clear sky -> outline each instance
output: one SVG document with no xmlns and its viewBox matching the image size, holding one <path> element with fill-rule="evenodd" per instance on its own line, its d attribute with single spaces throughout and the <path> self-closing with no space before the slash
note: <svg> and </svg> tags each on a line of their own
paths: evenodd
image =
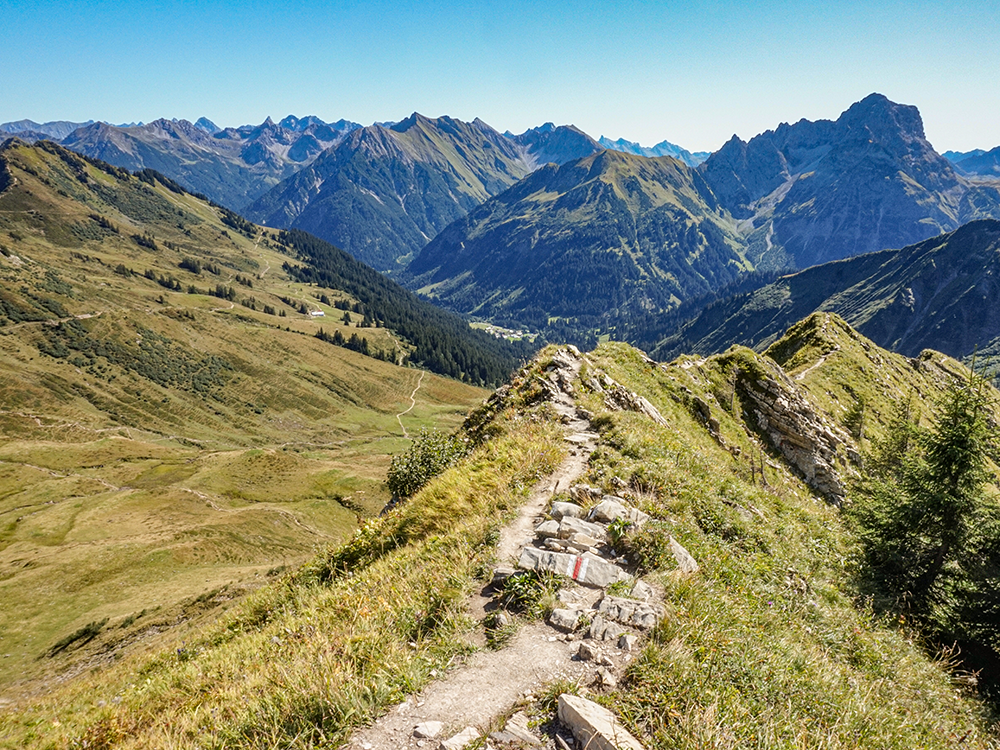
<svg viewBox="0 0 1000 750">
<path fill-rule="evenodd" d="M 746 139 L 785 120 L 831 118 L 873 91 L 920 108 L 929 140 L 940 151 L 1000 146 L 1000 4 L 997 0 L 842 2 L 687 0 L 655 2 L 573 2 L 550 0 L 489 2 L 271 1 L 71 2 L 67 0 L 0 0 L 0 122 L 19 119 L 129 122 L 205 116 L 225 127 L 293 114 L 362 122 L 402 119 L 413 111 L 470 120 L 478 116 L 499 130 L 521 131 L 547 121 L 574 124 L 594 136 L 622 137 L 648 145 L 666 139 L 692 150 L 715 150 L 734 133 Z"/>
</svg>

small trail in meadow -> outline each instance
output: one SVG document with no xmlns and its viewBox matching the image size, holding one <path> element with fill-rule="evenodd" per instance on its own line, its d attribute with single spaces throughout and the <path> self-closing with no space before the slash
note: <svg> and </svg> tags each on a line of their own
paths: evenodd
<svg viewBox="0 0 1000 750">
<path fill-rule="evenodd" d="M 508 645 L 496 651 L 480 650 L 428 686 L 425 690 L 393 708 L 371 726 L 357 731 L 348 744 L 355 750 L 399 750 L 403 748 L 436 747 L 438 740 L 419 740 L 413 736 L 414 726 L 427 721 L 441 721 L 446 729 L 438 739 L 444 739 L 470 725 L 486 732 L 492 723 L 518 703 L 556 680 L 582 681 L 593 669 L 593 665 L 573 658 L 580 644 L 545 624 L 537 621 L 523 626 Z M 575 405 L 570 381 L 578 376 L 583 359 L 566 355 L 565 366 L 553 391 L 551 404 L 559 416 L 569 448 L 568 454 L 554 472 L 536 483 L 514 521 L 501 530 L 496 559 L 501 566 L 515 562 L 521 548 L 533 540 L 535 526 L 543 518 L 553 496 L 582 478 L 598 438 Z M 477 592 L 470 602 L 471 615 L 479 620 L 484 616 L 489 597 Z"/>
<path fill-rule="evenodd" d="M 416 402 L 415 397 L 422 383 L 422 381 L 426 373 L 426 371 L 421 370 L 417 383 L 410 395 L 411 405 L 405 410 L 397 414 L 396 417 L 405 438 L 409 438 L 408 432 L 402 422 L 401 417 L 411 411 L 415 406 Z"/>
</svg>

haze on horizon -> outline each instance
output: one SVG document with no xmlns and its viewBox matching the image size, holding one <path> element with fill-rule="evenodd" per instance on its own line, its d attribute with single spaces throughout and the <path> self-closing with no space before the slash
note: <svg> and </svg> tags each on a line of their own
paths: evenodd
<svg viewBox="0 0 1000 750">
<path fill-rule="evenodd" d="M 5 29 L 0 64 L 5 73 L 0 122 L 19 119 L 127 122 L 205 116 L 224 127 L 293 115 L 370 122 L 401 119 L 414 111 L 433 117 L 445 114 L 465 120 L 480 118 L 499 130 L 519 132 L 547 121 L 575 125 L 595 137 L 626 138 L 649 146 L 665 139 L 693 151 L 718 149 L 734 132 L 745 140 L 782 122 L 835 117 L 872 91 L 920 108 L 928 138 L 938 151 L 995 147 L 1000 141 L 1000 58 L 987 52 L 1000 43 L 1000 6 L 987 0 L 971 0 L 960 5 L 933 0 L 871 4 L 854 0 L 823 8 L 798 0 L 781 0 L 756 8 L 730 0 L 667 3 L 553 2 L 537 4 L 516 0 L 498 8 L 486 3 L 434 2 L 430 4 L 307 0 L 295 5 L 219 0 L 195 5 L 176 2 L 97 3 L 60 0 L 0 0 Z"/>
</svg>

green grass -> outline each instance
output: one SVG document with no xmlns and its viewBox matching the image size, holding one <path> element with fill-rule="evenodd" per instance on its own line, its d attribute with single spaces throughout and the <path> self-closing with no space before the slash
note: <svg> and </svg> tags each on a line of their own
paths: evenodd
<svg viewBox="0 0 1000 750">
<path fill-rule="evenodd" d="M 382 485 L 390 456 L 408 446 L 395 415 L 408 407 L 420 374 L 316 340 L 317 330 L 356 332 L 333 317 L 315 320 L 282 303 L 282 297 L 321 306 L 316 290 L 287 277 L 272 231 L 249 238 L 223 225 L 218 210 L 188 195 L 111 175 L 81 160 L 79 165 L 39 149 L 18 147 L 4 152 L 19 183 L 0 195 L 0 243 L 20 260 L 0 255 L 0 598 L 0 699 L 12 699 L 51 683 L 59 674 L 92 666 L 126 650 L 155 644 L 157 637 L 140 618 L 122 633 L 109 631 L 138 611 L 159 607 L 159 631 L 182 628 L 211 616 L 188 602 L 227 586 L 228 596 L 211 599 L 221 609 L 267 580 L 267 570 L 300 564 L 320 547 L 343 539 L 390 498 Z M 421 427 L 453 429 L 487 392 L 427 373 L 403 424 L 413 433 Z M 205 291 L 220 282 L 237 290 L 237 304 L 203 294 L 169 291 L 143 275 L 147 269 Z M 89 623 L 107 618 L 110 626 L 84 646 L 77 642 L 50 658 L 37 658 L 54 644 Z M 376 346 L 405 345 L 383 329 L 363 330 Z M 148 232 L 155 236 L 156 253 L 131 240 Z M 199 260 L 200 275 L 179 267 L 185 257 Z M 91 316 L 64 322 L 62 329 L 43 322 L 71 316 Z M 238 304 L 245 295 L 257 299 L 257 312 Z M 120 231 L 106 230 L 91 215 L 104 217 Z M 286 312 L 285 317 L 263 313 L 264 303 Z M 235 282 L 236 274 L 251 277 L 253 289 Z M 122 276 L 119 265 L 137 273 Z"/>
<path fill-rule="evenodd" d="M 345 547 L 332 547 L 284 579 L 256 592 L 216 624 L 190 636 L 180 647 L 145 659 L 132 658 L 1 717 L 0 738 L 11 747 L 55 747 L 86 743 L 88 747 L 160 747 L 173 746 L 310 747 L 341 742 L 350 730 L 429 681 L 431 669 L 441 670 L 454 656 L 469 650 L 467 635 L 471 626 L 464 612 L 464 600 L 476 584 L 476 576 L 492 559 L 496 526 L 523 501 L 529 487 L 561 458 L 557 428 L 547 422 L 519 419 L 509 425 L 506 433 L 451 469 L 397 511 L 366 524 Z"/>
</svg>

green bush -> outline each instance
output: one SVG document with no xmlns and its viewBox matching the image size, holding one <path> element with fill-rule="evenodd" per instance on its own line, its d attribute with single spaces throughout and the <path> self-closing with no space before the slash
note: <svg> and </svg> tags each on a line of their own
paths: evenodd
<svg viewBox="0 0 1000 750">
<path fill-rule="evenodd" d="M 388 472 L 386 482 L 389 490 L 398 498 L 408 498 L 414 494 L 429 481 L 468 453 L 469 447 L 467 441 L 456 435 L 446 435 L 436 431 L 422 430 L 408 450 L 392 459 Z"/>
</svg>

